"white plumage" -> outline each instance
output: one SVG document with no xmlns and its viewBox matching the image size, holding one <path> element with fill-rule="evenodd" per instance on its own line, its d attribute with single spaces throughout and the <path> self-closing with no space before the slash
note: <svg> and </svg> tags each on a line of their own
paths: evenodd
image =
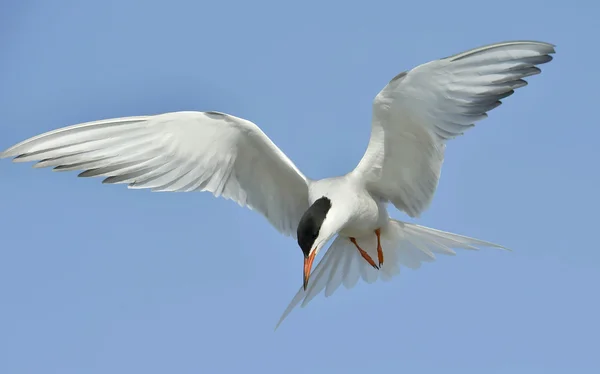
<svg viewBox="0 0 600 374">
<path fill-rule="evenodd" d="M 447 141 L 461 135 L 518 88 L 527 85 L 523 78 L 540 73 L 536 66 L 550 61 L 554 48 L 550 44 L 531 41 L 517 41 L 489 45 L 421 65 L 393 78 L 374 99 L 371 137 L 366 152 L 356 168 L 346 175 L 317 181 L 306 178 L 286 155 L 252 122 L 227 114 L 215 112 L 176 112 L 157 115 L 103 120 L 66 127 L 25 140 L 1 153 L 0 157 L 14 157 L 17 162 L 37 161 L 34 167 L 52 167 L 56 170 L 82 170 L 81 177 L 103 176 L 105 183 L 125 183 L 131 188 L 148 188 L 154 191 L 208 191 L 260 212 L 280 233 L 296 238 L 305 255 L 305 282 L 282 316 L 280 323 L 297 304 L 305 305 L 322 291 L 328 297 L 342 284 L 351 289 L 361 277 L 368 283 L 380 278 L 387 280 L 399 273 L 400 265 L 417 269 L 423 261 L 433 261 L 436 254 L 454 254 L 453 248 L 474 249 L 478 246 L 501 247 L 495 244 L 391 219 L 386 211 L 388 202 L 413 217 L 418 217 L 430 204 L 438 183 Z M 308 282 L 313 259 L 323 246 L 337 235 L 335 239 Z"/>
</svg>

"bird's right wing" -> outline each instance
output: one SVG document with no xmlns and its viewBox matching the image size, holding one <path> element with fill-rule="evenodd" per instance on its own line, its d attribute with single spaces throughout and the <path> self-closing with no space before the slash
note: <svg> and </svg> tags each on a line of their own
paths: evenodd
<svg viewBox="0 0 600 374">
<path fill-rule="evenodd" d="M 230 199 L 259 212 L 279 231 L 285 235 L 296 236 L 296 228 L 303 213 L 308 207 L 308 190 L 306 178 L 279 148 L 252 122 L 226 114 L 215 112 L 175 112 L 151 116 L 117 118 L 80 124 L 59 129 L 28 139 L 0 153 L 0 158 L 15 157 L 16 162 L 40 161 L 33 167 L 52 167 L 56 170 L 83 170 L 79 177 L 105 176 L 104 183 L 126 183 L 131 188 L 147 188 L 156 191 L 211 191 L 214 195 Z"/>
<path fill-rule="evenodd" d="M 491 247 L 507 249 L 496 244 L 469 237 L 442 231 L 396 220 L 390 220 L 387 226 L 383 227 L 381 231 L 381 243 L 384 253 L 384 265 L 378 270 L 374 269 L 359 253 L 353 243 L 346 237 L 338 236 L 333 242 L 321 260 L 312 273 L 306 291 L 301 287 L 284 312 L 277 324 L 276 329 L 296 306 L 304 307 L 316 296 L 324 291 L 325 297 L 329 297 L 343 284 L 345 288 L 350 289 L 354 287 L 361 278 L 368 283 L 373 283 L 379 279 L 386 281 L 399 274 L 401 266 L 412 269 L 418 269 L 423 262 L 433 262 L 436 254 L 449 255 L 455 255 L 453 248 L 476 250 L 480 247 Z M 363 249 L 373 258 L 377 258 L 377 244 L 375 234 L 370 236 L 356 239 L 358 244 Z"/>
<path fill-rule="evenodd" d="M 555 47 L 546 43 L 531 41 L 518 41 L 494 44 L 474 49 L 446 58 L 425 63 L 395 77 L 381 91 L 373 101 L 372 129 L 368 148 L 353 174 L 363 181 L 366 188 L 373 194 L 384 200 L 389 201 L 412 217 L 418 216 L 429 206 L 438 184 L 447 141 L 461 135 L 479 121 L 487 117 L 487 112 L 499 106 L 502 100 L 527 83 L 524 78 L 540 73 L 536 66 L 550 61 Z"/>
</svg>

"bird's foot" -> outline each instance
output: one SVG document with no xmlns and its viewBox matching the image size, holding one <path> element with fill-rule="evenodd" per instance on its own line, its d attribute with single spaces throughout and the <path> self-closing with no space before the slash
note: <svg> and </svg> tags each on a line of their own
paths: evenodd
<svg viewBox="0 0 600 374">
<path fill-rule="evenodd" d="M 379 268 L 368 253 L 361 248 L 359 246 L 357 243 L 355 238 L 351 237 L 350 236 L 350 241 L 354 244 L 363 258 L 372 266 L 376 269 L 378 270 Z"/>
<path fill-rule="evenodd" d="M 376 229 L 375 232 L 377 239 L 377 251 L 378 257 L 379 267 L 382 267 L 384 262 L 384 258 L 383 251 L 381 246 L 380 237 L 380 229 Z"/>
</svg>

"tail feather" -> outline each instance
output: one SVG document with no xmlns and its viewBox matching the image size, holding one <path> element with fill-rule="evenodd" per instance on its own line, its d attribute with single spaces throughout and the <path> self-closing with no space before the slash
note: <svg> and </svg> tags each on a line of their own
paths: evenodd
<svg viewBox="0 0 600 374">
<path fill-rule="evenodd" d="M 353 288 L 361 278 L 368 283 L 372 283 L 380 279 L 387 281 L 400 273 L 400 265 L 413 269 L 418 269 L 423 262 L 434 262 L 436 254 L 455 255 L 454 248 L 477 250 L 481 247 L 489 247 L 509 250 L 500 245 L 465 236 L 442 231 L 410 223 L 390 219 L 389 225 L 381 229 L 381 242 L 385 259 L 383 266 L 378 270 L 371 267 L 361 256 L 347 237 L 338 236 L 333 242 L 313 272 L 306 291 L 301 287 L 284 312 L 275 328 L 275 330 L 299 303 L 303 308 L 316 296 L 324 290 L 326 298 L 330 296 L 343 284 L 347 289 Z M 356 239 L 359 245 L 373 258 L 377 258 L 376 247 L 376 237 L 375 234 Z"/>
</svg>

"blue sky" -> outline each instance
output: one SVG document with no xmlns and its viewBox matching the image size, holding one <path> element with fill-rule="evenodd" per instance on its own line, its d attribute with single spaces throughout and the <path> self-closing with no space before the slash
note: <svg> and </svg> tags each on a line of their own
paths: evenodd
<svg viewBox="0 0 600 374">
<path fill-rule="evenodd" d="M 237 373 L 255 369 L 265 373 L 399 372 L 408 373 L 598 373 L 600 254 L 598 246 L 598 119 L 596 115 L 599 77 L 596 27 L 600 5 L 593 1 L 521 1 L 345 2 L 215 1 L 44 1 L 10 0 L 2 3 L 0 14 L 0 149 L 47 130 L 90 120 L 182 110 L 219 110 L 255 121 L 310 178 L 344 174 L 357 164 L 368 142 L 372 98 L 395 74 L 419 64 L 484 44 L 511 39 L 536 39 L 557 44 L 556 59 L 468 134 L 450 143 L 435 201 L 418 223 L 503 244 L 515 252 L 486 250 L 442 258 L 416 271 L 407 269 L 390 283 L 360 284 L 350 291 L 341 288 L 331 298 L 317 297 L 307 308 L 295 310 L 275 333 L 272 328 L 301 283 L 302 254 L 295 241 L 281 236 L 257 214 L 205 193 L 187 194 L 153 193 L 100 184 L 100 179 L 85 179 L 0 161 L 0 368 L 2 374 Z M 394 218 L 407 217 L 391 209 Z"/>
</svg>

